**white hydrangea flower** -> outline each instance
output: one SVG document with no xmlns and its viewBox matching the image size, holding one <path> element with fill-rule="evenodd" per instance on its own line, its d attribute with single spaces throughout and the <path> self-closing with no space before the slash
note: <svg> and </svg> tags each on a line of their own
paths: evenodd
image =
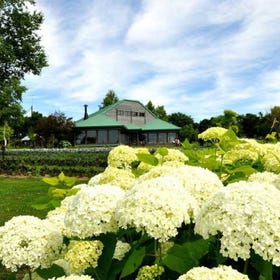
<svg viewBox="0 0 280 280">
<path fill-rule="evenodd" d="M 220 137 L 224 135 L 228 130 L 224 128 L 220 127 L 211 127 L 202 132 L 203 133 L 198 134 L 198 138 L 203 140 L 206 141 L 215 141 L 220 139 Z"/>
<path fill-rule="evenodd" d="M 229 185 L 215 193 L 204 206 L 201 210 L 196 220 L 195 228 L 195 232 L 203 236 L 203 238 L 207 238 L 211 235 L 222 234 L 221 240 L 221 252 L 223 256 L 231 258 L 235 260 L 239 258 L 245 260 L 249 258 L 251 248 L 265 260 L 271 260 L 274 265 L 280 266 L 280 225 L 279 221 L 280 213 L 280 191 L 272 185 L 265 183 L 240 181 Z"/>
<path fill-rule="evenodd" d="M 263 172 L 257 172 L 252 174 L 248 177 L 248 181 L 250 182 L 254 182 L 254 181 L 263 183 L 267 183 L 275 185 L 278 189 L 280 186 L 280 185 L 278 186 L 279 185 L 275 182 L 279 180 L 280 178 L 280 176 L 272 172 L 265 171 Z"/>
<path fill-rule="evenodd" d="M 149 266 L 147 265 L 140 268 L 138 272 L 137 276 L 135 280 L 155 280 L 159 278 L 159 276 L 163 274 L 164 272 L 164 268 L 161 266 L 157 264 L 156 264 Z"/>
<path fill-rule="evenodd" d="M 116 213 L 116 219 L 118 220 L 119 226 L 124 228 L 133 227 L 138 231 L 145 231 L 150 236 L 162 242 L 164 242 L 177 235 L 177 230 L 183 223 L 188 224 L 191 222 L 197 207 L 195 199 L 190 195 L 176 178 L 169 176 L 166 176 L 144 181 L 134 185 L 119 202 Z"/>
<path fill-rule="evenodd" d="M 188 161 L 189 160 L 188 158 L 184 153 L 177 149 L 167 149 L 168 152 L 167 155 L 162 156 L 161 154 L 156 154 L 156 156 L 160 161 L 161 163 L 168 162 L 172 161 L 184 163 Z"/>
<path fill-rule="evenodd" d="M 116 220 L 114 218 L 117 202 L 123 197 L 125 192 L 119 187 L 108 184 L 99 185 L 81 190 L 69 201 L 67 210 L 65 214 L 65 225 L 67 230 L 69 230 L 71 236 L 75 236 L 83 239 L 92 236 L 98 236 L 103 233 L 110 232 L 115 232 L 118 228 Z"/>
<path fill-rule="evenodd" d="M 258 160 L 259 156 L 258 152 L 256 150 L 250 149 L 246 146 L 249 146 L 245 144 L 239 144 L 229 151 L 225 153 L 223 160 L 224 160 L 224 163 L 228 163 L 230 164 L 234 163 L 238 161 L 253 161 L 253 162 Z"/>
<path fill-rule="evenodd" d="M 135 181 L 135 176 L 130 170 L 126 169 L 121 169 L 114 167 L 108 166 L 98 177 L 98 181 L 96 180 L 96 176 L 91 179 L 88 184 L 90 185 L 103 184 L 109 184 L 118 186 L 125 190 L 129 189 L 134 183 Z"/>
<path fill-rule="evenodd" d="M 63 243 L 63 237 L 59 230 L 54 225 L 47 221 L 31 216 L 16 216 L 7 222 L 0 229 L 0 259 L 4 266 L 12 271 L 17 271 L 20 267 L 25 266 L 29 267 L 33 272 L 36 268 L 40 267 L 44 268 L 49 267 L 59 254 Z"/>
<path fill-rule="evenodd" d="M 210 268 L 204 267 L 195 267 L 191 269 L 185 274 L 181 275 L 177 280 L 200 280 L 204 279 L 211 280 L 249 280 L 248 276 L 239 272 L 231 267 L 231 266 L 220 265 L 219 267 Z"/>
<path fill-rule="evenodd" d="M 115 250 L 114 253 L 113 258 L 118 260 L 122 260 L 127 252 L 131 249 L 131 245 L 129 243 L 120 241 L 119 239 L 116 244 Z"/>
<path fill-rule="evenodd" d="M 64 276 L 56 278 L 55 277 L 47 279 L 50 280 L 93 280 L 95 279 L 87 275 L 71 275 L 69 276 Z"/>
<path fill-rule="evenodd" d="M 73 196 L 68 196 L 61 201 L 61 205 L 52 210 L 47 213 L 46 220 L 47 220 L 56 226 L 57 230 L 58 228 L 63 235 L 64 236 L 70 236 L 70 233 L 68 229 L 66 228 L 64 220 L 65 218 L 66 210 L 67 212 L 69 202 L 73 199 Z"/>
<path fill-rule="evenodd" d="M 71 274 L 82 274 L 86 268 L 91 267 L 97 267 L 99 258 L 102 253 L 103 247 L 103 245 L 101 241 L 97 240 L 83 241 L 85 240 L 71 240 L 68 246 L 67 251 L 64 256 L 64 259 L 69 263 L 70 271 Z"/>
<path fill-rule="evenodd" d="M 188 192 L 192 194 L 197 201 L 199 207 L 205 203 L 210 196 L 218 190 L 223 187 L 223 183 L 221 181 L 215 173 L 207 169 L 199 167 L 186 165 L 180 166 L 171 166 L 166 165 L 162 166 L 157 166 L 152 169 L 148 172 L 144 174 L 139 177 L 139 181 L 143 181 L 148 179 L 155 178 L 166 175 L 170 175 L 175 177 L 181 182 Z"/>
<path fill-rule="evenodd" d="M 263 156 L 262 161 L 263 164 L 266 171 L 268 171 L 278 173 L 280 172 L 280 164 L 278 158 L 274 155 L 278 155 L 280 154 L 280 150 L 276 153 L 267 153 Z"/>
<path fill-rule="evenodd" d="M 130 169 L 131 167 L 131 163 L 135 161 L 138 161 L 138 158 L 136 154 L 136 150 L 133 148 L 129 146 L 123 145 L 119 145 L 110 151 L 108 157 L 108 165 L 112 167 L 127 169 Z"/>
<path fill-rule="evenodd" d="M 92 186 L 100 184 L 101 183 L 99 183 L 102 176 L 102 173 L 100 173 L 96 175 L 91 178 L 90 179 L 88 182 L 88 186 Z"/>
</svg>

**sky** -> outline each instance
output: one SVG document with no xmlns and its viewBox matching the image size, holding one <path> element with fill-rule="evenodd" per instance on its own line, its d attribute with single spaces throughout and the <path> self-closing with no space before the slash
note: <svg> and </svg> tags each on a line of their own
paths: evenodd
<svg viewBox="0 0 280 280">
<path fill-rule="evenodd" d="M 108 91 L 113 89 L 119 99 L 139 100 L 145 106 L 150 100 L 156 106 L 163 106 L 168 114 L 180 112 L 192 117 L 196 122 L 223 114 L 224 109 L 229 109 L 241 114 L 254 113 L 268 113 L 273 106 L 280 106 L 280 0 L 78 0 L 37 0 L 36 9 L 42 12 L 45 19 L 40 31 L 41 43 L 45 50 L 49 66 L 43 69 L 40 76 L 27 75 L 23 83 L 28 89 L 23 98 L 23 106 L 29 115 L 32 108 L 46 116 L 55 112 L 61 112 L 75 121 L 83 117 L 84 111 L 84 104 L 88 104 L 88 113 L 94 113 L 98 109 Z"/>
</svg>

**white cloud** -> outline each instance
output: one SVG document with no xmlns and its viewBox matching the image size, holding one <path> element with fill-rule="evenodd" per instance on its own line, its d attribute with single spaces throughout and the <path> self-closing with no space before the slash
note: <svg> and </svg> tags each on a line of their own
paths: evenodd
<svg viewBox="0 0 280 280">
<path fill-rule="evenodd" d="M 51 107 L 69 110 L 69 115 L 77 113 L 85 102 L 97 109 L 107 91 L 112 88 L 120 98 L 136 99 L 145 104 L 150 100 L 157 105 L 164 105 L 168 113 L 181 111 L 197 119 L 221 113 L 226 109 L 245 111 L 264 109 L 273 102 L 280 102 L 279 98 L 270 99 L 275 92 L 279 93 L 279 75 L 280 59 L 278 51 L 280 46 L 280 2 L 276 0 L 188 0 L 145 0 L 141 1 L 83 0 L 76 2 L 38 0 L 38 4 L 45 16 L 45 22 L 42 28 L 42 41 L 48 55 L 50 66 L 42 72 L 40 77 L 27 76 L 26 83 L 33 95 L 40 96 L 40 91 L 45 93 L 41 96 L 42 104 L 46 102 Z"/>
</svg>

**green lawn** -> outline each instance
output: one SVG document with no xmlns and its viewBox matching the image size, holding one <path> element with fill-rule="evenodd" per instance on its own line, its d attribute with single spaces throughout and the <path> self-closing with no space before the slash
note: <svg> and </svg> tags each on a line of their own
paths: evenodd
<svg viewBox="0 0 280 280">
<path fill-rule="evenodd" d="M 41 178 L 22 178 L 4 177 L 0 177 L 0 203 L 1 207 L 0 216 L 0 226 L 2 226 L 6 221 L 10 219 L 14 216 L 23 215 L 33 215 L 42 218 L 46 216 L 47 210 L 42 210 L 38 211 L 30 206 L 36 197 L 47 195 L 49 185 L 43 182 Z"/>
<path fill-rule="evenodd" d="M 2 226 L 6 221 L 10 220 L 13 216 L 24 215 L 33 215 L 42 218 L 46 217 L 47 210 L 37 210 L 31 207 L 31 205 L 37 197 L 45 196 L 50 186 L 44 182 L 43 182 L 41 178 L 32 178 L 28 177 L 24 178 L 6 177 L 0 177 L 0 226 Z M 77 184 L 82 182 L 80 180 Z"/>
<path fill-rule="evenodd" d="M 47 193 L 49 185 L 43 182 L 41 178 L 32 178 L 28 177 L 24 178 L 6 177 L 0 177 L 0 226 L 4 225 L 5 222 L 9 220 L 14 216 L 23 215 L 33 215 L 42 218 L 46 216 L 48 210 L 37 210 L 31 207 L 31 205 L 34 201 L 36 197 L 44 196 L 48 194 Z M 9 274 L 0 263 L 0 280 L 5 280 L 9 279 Z M 16 279 L 22 279 L 23 274 L 20 272 L 16 275 Z M 79 183 L 88 182 L 84 180 L 82 181 L 77 181 L 77 185 Z"/>
</svg>

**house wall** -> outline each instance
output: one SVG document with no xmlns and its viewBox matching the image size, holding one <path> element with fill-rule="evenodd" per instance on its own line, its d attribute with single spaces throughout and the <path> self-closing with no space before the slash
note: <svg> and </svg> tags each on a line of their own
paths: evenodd
<svg viewBox="0 0 280 280">
<path fill-rule="evenodd" d="M 106 117 L 107 116 L 116 120 L 124 124 L 127 124 L 132 123 L 138 125 L 143 125 L 146 123 L 156 118 L 143 106 L 139 103 L 138 102 L 124 101 L 106 113 Z"/>
</svg>

